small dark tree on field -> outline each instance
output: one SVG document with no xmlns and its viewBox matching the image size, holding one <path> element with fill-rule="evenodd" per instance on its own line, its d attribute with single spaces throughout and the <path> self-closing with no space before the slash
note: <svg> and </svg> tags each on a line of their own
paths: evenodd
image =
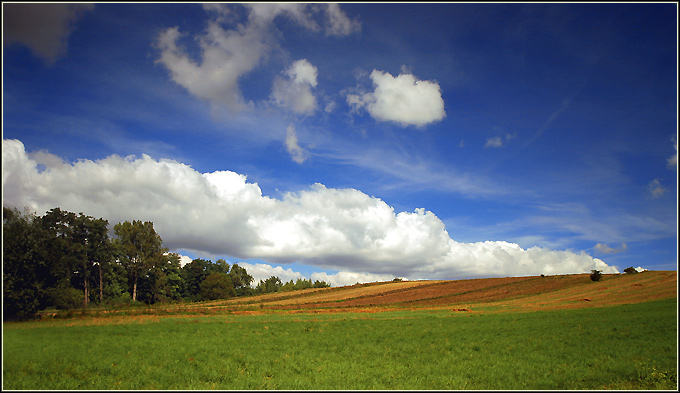
<svg viewBox="0 0 680 393">
<path fill-rule="evenodd" d="M 602 277 L 602 272 L 598 270 L 591 270 L 590 279 L 593 281 L 600 281 Z"/>
<path fill-rule="evenodd" d="M 639 272 L 632 266 L 625 269 L 624 268 L 624 273 L 629 274 L 635 274 Z"/>
</svg>

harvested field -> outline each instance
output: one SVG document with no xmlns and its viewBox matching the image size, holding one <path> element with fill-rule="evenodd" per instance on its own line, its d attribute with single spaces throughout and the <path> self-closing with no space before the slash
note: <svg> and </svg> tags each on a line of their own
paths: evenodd
<svg viewBox="0 0 680 393">
<path fill-rule="evenodd" d="M 589 274 L 497 278 L 445 281 L 391 282 L 373 285 L 369 287 L 343 287 L 307 295 L 289 296 L 284 299 L 259 297 L 258 303 L 264 308 L 277 310 L 314 309 L 355 310 L 368 307 L 399 308 L 422 308 L 483 309 L 489 311 L 528 309 L 571 308 L 637 303 L 677 296 L 677 272 L 671 271 L 647 272 L 631 275 L 625 274 L 607 275 L 599 282 L 590 281 Z"/>
<path fill-rule="evenodd" d="M 320 313 L 365 312 L 369 313 L 413 309 L 448 310 L 458 312 L 462 310 L 475 313 L 530 311 L 573 308 L 598 307 L 638 303 L 677 297 L 677 271 L 646 271 L 638 274 L 620 274 L 604 275 L 601 281 L 593 282 L 587 274 L 473 279 L 465 280 L 381 282 L 329 288 L 320 288 L 209 302 L 167 305 L 160 304 L 136 309 L 79 311 L 78 315 L 88 318 L 110 318 L 114 316 L 124 316 L 128 318 L 141 315 L 151 315 L 155 317 L 174 316 L 181 314 L 195 316 L 225 314 L 298 313 Z"/>
</svg>

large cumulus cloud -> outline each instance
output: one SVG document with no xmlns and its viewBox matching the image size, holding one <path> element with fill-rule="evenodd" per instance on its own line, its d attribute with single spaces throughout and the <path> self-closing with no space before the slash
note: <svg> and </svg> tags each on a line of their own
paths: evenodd
<svg viewBox="0 0 680 393">
<path fill-rule="evenodd" d="M 516 276 L 536 274 L 581 273 L 596 269 L 611 273 L 618 270 L 583 252 L 557 251 L 536 247 L 525 250 L 515 244 L 499 241 L 460 243 L 451 239 L 442 221 L 432 212 L 421 209 L 410 212 L 397 212 L 385 202 L 355 189 L 331 189 L 319 183 L 297 193 L 287 193 L 280 200 L 265 196 L 257 184 L 248 182 L 246 176 L 229 171 L 201 173 L 177 161 L 162 159 L 111 156 L 97 161 L 83 160 L 67 164 L 46 152 L 28 155 L 19 140 L 3 140 L 3 206 L 22 208 L 26 206 L 41 214 L 54 207 L 108 219 L 110 223 L 135 219 L 152 221 L 167 247 L 241 258 L 254 258 L 276 263 L 298 262 L 348 273 L 364 273 L 383 277 L 396 276 L 414 279 L 445 279 L 486 276 Z"/>
</svg>

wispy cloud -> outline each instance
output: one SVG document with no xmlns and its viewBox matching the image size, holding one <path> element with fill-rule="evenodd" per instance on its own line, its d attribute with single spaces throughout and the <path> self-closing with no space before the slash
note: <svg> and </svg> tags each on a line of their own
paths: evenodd
<svg viewBox="0 0 680 393">
<path fill-rule="evenodd" d="M 504 136 L 497 136 L 489 138 L 487 140 L 484 147 L 486 148 L 490 147 L 494 148 L 498 148 L 502 147 L 507 144 L 510 140 L 515 138 L 517 134 L 512 134 L 506 133 L 506 135 Z"/>
<path fill-rule="evenodd" d="M 652 197 L 657 198 L 661 196 L 666 193 L 667 190 L 664 188 L 659 179 L 653 179 L 648 185 L 648 189 L 652 196 Z"/>
<path fill-rule="evenodd" d="M 572 98 L 571 96 L 565 98 L 562 102 L 560 108 L 550 114 L 536 133 L 533 138 L 532 138 L 526 143 L 527 145 L 532 143 L 539 139 L 543 134 L 551 125 L 562 113 L 568 109 L 571 103 Z"/>
<path fill-rule="evenodd" d="M 507 187 L 493 180 L 481 173 L 470 173 L 454 168 L 444 166 L 437 162 L 401 148 L 384 146 L 380 147 L 365 146 L 358 143 L 330 139 L 317 144 L 314 154 L 318 158 L 331 161 L 336 164 L 353 166 L 370 171 L 382 178 L 380 187 L 384 189 L 406 189 L 412 191 L 425 190 L 450 192 L 461 195 L 475 197 L 487 197 L 495 195 L 501 195 L 508 192 Z"/>
<path fill-rule="evenodd" d="M 304 163 L 307 159 L 309 155 L 307 151 L 299 146 L 298 143 L 294 125 L 291 124 L 287 127 L 286 132 L 285 145 L 288 152 L 291 156 L 294 162 L 300 164 Z"/>
<path fill-rule="evenodd" d="M 624 241 L 619 249 L 615 249 L 611 247 L 610 248 L 607 244 L 601 243 L 597 243 L 593 248 L 603 254 L 615 254 L 623 252 L 627 250 L 627 245 Z"/>
</svg>

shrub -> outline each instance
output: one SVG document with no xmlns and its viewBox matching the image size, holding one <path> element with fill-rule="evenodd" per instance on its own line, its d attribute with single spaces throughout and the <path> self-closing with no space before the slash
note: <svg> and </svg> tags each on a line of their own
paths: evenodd
<svg viewBox="0 0 680 393">
<path fill-rule="evenodd" d="M 123 292 L 117 295 L 118 296 L 113 297 L 106 301 L 106 306 L 109 307 L 109 306 L 114 308 L 123 306 L 131 304 L 132 300 L 130 293 L 126 292 Z"/>
<path fill-rule="evenodd" d="M 632 266 L 625 269 L 624 268 L 624 273 L 631 274 L 635 274 L 639 272 Z"/>
<path fill-rule="evenodd" d="M 71 287 L 55 287 L 53 288 L 49 288 L 45 291 L 47 297 L 52 305 L 56 308 L 62 310 L 74 309 L 83 305 L 84 292 Z"/>
<path fill-rule="evenodd" d="M 590 279 L 593 281 L 600 281 L 602 277 L 602 275 L 601 271 L 597 270 L 591 270 Z"/>
</svg>

